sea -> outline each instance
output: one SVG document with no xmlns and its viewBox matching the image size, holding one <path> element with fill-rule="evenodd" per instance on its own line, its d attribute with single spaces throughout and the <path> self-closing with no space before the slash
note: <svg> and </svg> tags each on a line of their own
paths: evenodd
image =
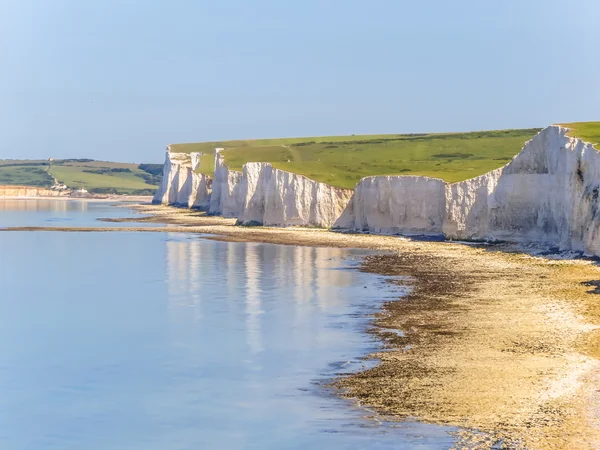
<svg viewBox="0 0 600 450">
<path fill-rule="evenodd" d="M 368 449 L 451 449 L 456 429 L 410 421 L 393 424 L 356 402 L 341 399 L 328 385 L 336 377 L 372 366 L 378 362 L 364 358 L 382 345 L 366 331 L 373 315 L 386 300 L 402 301 L 402 292 L 385 278 L 356 270 L 367 251 L 253 243 L 222 242 L 211 235 L 162 232 L 115 232 L 0 231 L 0 449 L 9 450 Z M 137 217 L 125 204 L 74 200 L 0 199 L 0 227 L 125 227 L 129 223 L 105 223 L 98 218 Z"/>
</svg>

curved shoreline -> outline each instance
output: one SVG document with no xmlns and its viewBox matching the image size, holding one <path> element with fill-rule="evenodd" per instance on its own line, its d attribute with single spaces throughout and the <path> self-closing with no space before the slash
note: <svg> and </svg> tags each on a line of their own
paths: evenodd
<svg viewBox="0 0 600 450">
<path fill-rule="evenodd" d="M 320 229 L 291 229 L 233 226 L 234 220 L 207 216 L 193 211 L 164 207 L 140 206 L 139 211 L 152 215 L 142 221 L 170 224 L 165 227 L 55 227 L 10 228 L 1 231 L 121 231 L 209 233 L 209 239 L 255 241 L 297 245 L 366 248 L 391 252 L 366 258 L 360 270 L 399 277 L 396 282 L 411 284 L 412 292 L 400 301 L 387 302 L 376 316 L 372 331 L 386 343 L 386 350 L 371 356 L 381 361 L 375 368 L 340 378 L 334 385 L 342 389 L 343 395 L 394 419 L 416 418 L 421 421 L 462 427 L 461 441 L 473 448 L 488 448 L 500 442 L 507 448 L 598 448 L 600 433 L 598 426 L 600 400 L 595 385 L 598 381 L 600 346 L 600 305 L 589 284 L 600 279 L 600 272 L 593 261 L 533 257 L 512 246 L 468 246 L 454 243 L 413 241 L 398 237 L 333 233 Z M 392 333 L 389 329 L 401 329 L 404 334 Z"/>
</svg>

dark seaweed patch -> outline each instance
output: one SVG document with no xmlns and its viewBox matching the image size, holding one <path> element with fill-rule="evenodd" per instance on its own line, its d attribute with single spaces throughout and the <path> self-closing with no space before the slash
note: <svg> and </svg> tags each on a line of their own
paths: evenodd
<svg viewBox="0 0 600 450">
<path fill-rule="evenodd" d="M 600 280 L 589 280 L 591 281 L 582 282 L 581 284 L 585 286 L 591 287 L 595 288 L 590 290 L 589 289 L 588 293 L 593 294 L 600 294 Z"/>
</svg>

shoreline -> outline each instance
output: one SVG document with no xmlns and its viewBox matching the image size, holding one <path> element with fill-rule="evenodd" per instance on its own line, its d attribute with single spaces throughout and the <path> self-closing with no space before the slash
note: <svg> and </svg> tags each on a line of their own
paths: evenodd
<svg viewBox="0 0 600 450">
<path fill-rule="evenodd" d="M 600 395 L 596 387 L 600 377 L 600 306 L 592 284 L 600 280 L 600 270 L 594 261 L 531 256 L 515 245 L 467 245 L 449 242 L 416 241 L 396 236 L 348 234 L 308 228 L 234 227 L 235 220 L 208 216 L 200 212 L 162 206 L 138 205 L 133 208 L 146 216 L 126 220 L 168 224 L 160 227 L 25 227 L 4 229 L 0 231 L 62 231 L 111 232 L 133 231 L 202 233 L 207 239 L 369 249 L 388 252 L 366 257 L 359 270 L 395 277 L 393 282 L 411 287 L 409 294 L 401 299 L 386 302 L 375 316 L 369 332 L 381 339 L 386 349 L 369 356 L 379 361 L 376 367 L 349 375 L 342 375 L 333 384 L 343 396 L 392 420 L 415 419 L 419 421 L 460 427 L 459 441 L 470 448 L 486 448 L 503 443 L 503 448 L 598 448 L 600 441 Z"/>
</svg>

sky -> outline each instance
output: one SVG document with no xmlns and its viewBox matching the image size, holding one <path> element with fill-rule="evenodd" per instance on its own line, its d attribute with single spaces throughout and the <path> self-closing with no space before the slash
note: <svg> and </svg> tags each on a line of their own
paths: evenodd
<svg viewBox="0 0 600 450">
<path fill-rule="evenodd" d="M 600 120 L 600 60 L 598 56 L 600 1 L 587 0 L 295 0 L 0 0 L 0 158 L 89 158 L 128 162 L 161 162 L 168 143 L 273 137 L 452 131 L 539 127 L 561 122 Z"/>
</svg>

